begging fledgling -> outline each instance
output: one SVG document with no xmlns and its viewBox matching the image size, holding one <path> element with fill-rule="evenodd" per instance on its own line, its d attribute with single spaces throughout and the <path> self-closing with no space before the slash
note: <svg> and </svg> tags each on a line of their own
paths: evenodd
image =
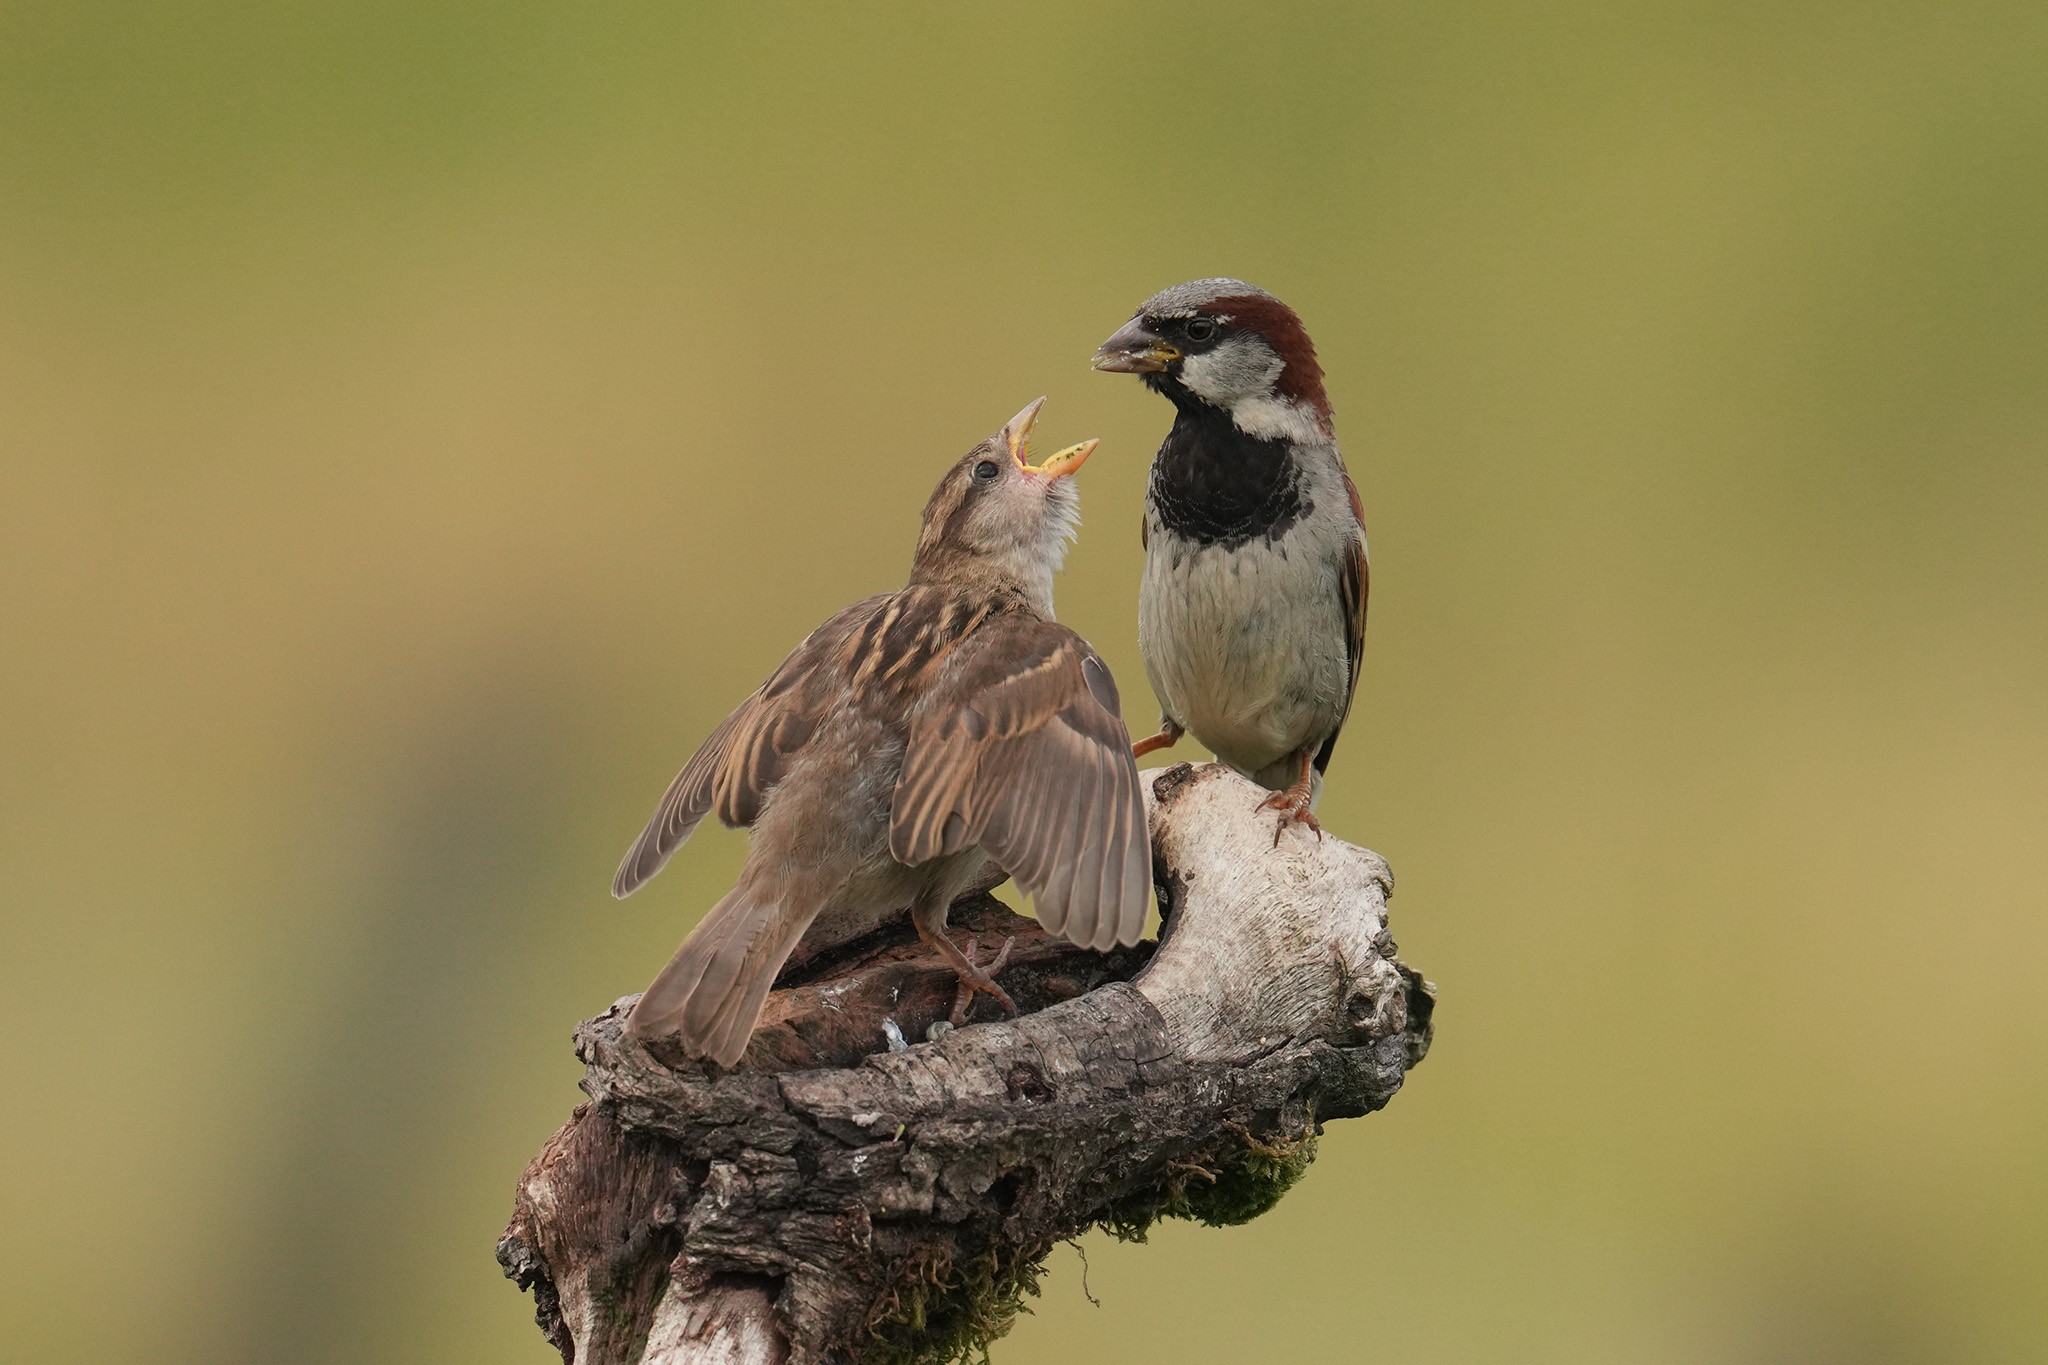
<svg viewBox="0 0 2048 1365">
<path fill-rule="evenodd" d="M 1095 950 L 1139 940 L 1151 884 L 1149 837 L 1131 748 L 1111 673 L 1084 639 L 1052 619 L 1052 581 L 1079 520 L 1073 475 L 1097 445 L 1091 439 L 1032 466 L 1025 461 L 1040 398 L 954 465 L 929 499 L 907 587 L 849 606 L 816 630 L 708 739 L 675 780 L 618 871 L 612 890 L 622 898 L 657 873 L 708 811 L 753 834 L 738 882 L 698 925 L 632 1010 L 627 1030 L 643 1039 L 678 1033 L 686 1052 L 730 1066 L 741 1057 L 775 976 L 816 919 L 882 918 L 907 907 L 918 933 L 960 975 L 962 1008 L 977 989 L 1015 1009 L 992 977 L 1003 957 L 984 969 L 946 937 L 947 908 L 993 862 L 1026 889 L 1045 928 Z"/>
</svg>

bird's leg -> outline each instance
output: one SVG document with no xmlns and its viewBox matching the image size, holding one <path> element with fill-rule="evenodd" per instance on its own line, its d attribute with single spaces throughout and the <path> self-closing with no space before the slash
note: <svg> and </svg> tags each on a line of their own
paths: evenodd
<svg viewBox="0 0 2048 1365">
<path fill-rule="evenodd" d="M 1141 757 L 1154 751 L 1172 747 L 1185 733 L 1184 727 L 1169 717 L 1162 716 L 1161 727 L 1158 732 L 1133 744 L 1132 751 L 1134 758 Z"/>
<path fill-rule="evenodd" d="M 948 1018 L 957 1028 L 965 1025 L 974 994 L 979 990 L 987 989 L 1013 1014 L 1017 1012 L 1014 1004 L 1000 988 L 994 986 L 993 977 L 1004 968 L 1014 943 L 1014 936 L 1005 937 L 1003 945 L 993 960 L 984 967 L 975 968 L 988 980 L 980 985 L 962 976 L 957 985 L 955 1001 Z M 979 940 L 971 940 L 962 956 L 973 966 Z"/>
<path fill-rule="evenodd" d="M 1294 784 L 1265 798 L 1259 808 L 1283 811 L 1273 836 L 1276 848 L 1281 836 L 1290 825 L 1303 824 L 1314 830 L 1319 842 L 1323 836 L 1322 828 L 1310 808 L 1313 786 L 1312 762 L 1313 748 L 1305 747 L 1299 752 L 1300 766 L 1298 779 Z"/>
<path fill-rule="evenodd" d="M 990 994 L 1009 1014 L 1016 1015 L 1017 1009 L 1012 999 L 992 978 L 1006 964 L 1013 940 L 1008 940 L 992 962 L 985 968 L 977 965 L 971 952 L 964 952 L 954 945 L 945 929 L 947 901 L 934 897 L 918 904 L 912 911 L 912 921 L 921 939 L 953 969 L 959 979 L 956 999 L 950 1018 L 955 1027 L 965 1026 L 968 1004 L 976 992 Z"/>
</svg>

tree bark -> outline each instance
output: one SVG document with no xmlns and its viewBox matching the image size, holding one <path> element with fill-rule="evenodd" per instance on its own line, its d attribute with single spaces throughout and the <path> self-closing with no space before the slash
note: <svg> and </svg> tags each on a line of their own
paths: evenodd
<svg viewBox="0 0 2048 1365">
<path fill-rule="evenodd" d="M 1053 1245 L 1096 1225 L 1135 1239 L 1159 1216 L 1239 1223 L 1267 1210 L 1308 1167 L 1322 1123 L 1382 1108 L 1429 1046 L 1434 988 L 1399 961 L 1385 919 L 1392 878 L 1378 854 L 1295 827 L 1278 840 L 1260 789 L 1224 767 L 1183 765 L 1146 775 L 1164 931 L 1159 942 L 1097 955 L 1053 938 L 982 893 L 955 904 L 951 921 L 991 950 L 1007 935 L 1016 941 L 1002 979 L 1021 1013 L 948 1031 L 954 979 L 902 926 L 830 952 L 785 975 L 741 1064 L 729 1072 L 623 1037 L 630 996 L 577 1030 L 588 1098 L 527 1168 L 498 1254 L 507 1274 L 534 1291 L 538 1323 L 571 1365 L 798 1365 L 960 1360 L 1006 1332 Z"/>
</svg>

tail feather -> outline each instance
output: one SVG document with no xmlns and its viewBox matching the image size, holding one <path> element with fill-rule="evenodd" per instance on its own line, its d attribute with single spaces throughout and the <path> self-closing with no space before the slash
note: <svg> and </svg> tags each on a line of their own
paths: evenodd
<svg viewBox="0 0 2048 1365">
<path fill-rule="evenodd" d="M 783 888 L 754 884 L 744 877 L 689 935 L 631 1011 L 626 1027 L 629 1034 L 643 1040 L 675 1033 L 689 1055 L 708 1058 L 723 1066 L 732 1066 L 742 1054 L 774 979 L 819 907 L 807 900 L 799 904 L 775 893 Z"/>
<path fill-rule="evenodd" d="M 773 952 L 773 966 L 746 977 L 726 997 L 719 1011 L 713 1015 L 708 1026 L 707 1053 L 722 1066 L 731 1066 L 742 1056 L 759 1020 L 768 993 L 801 932 L 778 950 Z"/>
<path fill-rule="evenodd" d="M 680 1031 L 685 1038 L 703 1040 L 708 1053 L 715 1054 L 735 993 L 743 995 L 765 964 L 770 979 L 780 966 L 780 959 L 764 964 L 763 939 L 772 927 L 775 907 L 771 903 L 732 919 L 726 932 L 707 954 L 706 966 L 682 1012 Z"/>
</svg>

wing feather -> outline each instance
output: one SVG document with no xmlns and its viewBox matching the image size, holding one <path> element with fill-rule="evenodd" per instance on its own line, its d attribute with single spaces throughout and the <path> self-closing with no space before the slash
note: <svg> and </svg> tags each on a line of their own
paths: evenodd
<svg viewBox="0 0 2048 1365">
<path fill-rule="evenodd" d="M 1130 745 L 1108 669 L 1080 637 L 1059 624 L 1019 614 L 991 618 L 958 647 L 913 719 L 909 747 L 892 806 L 891 849 L 899 859 L 911 865 L 976 842 L 1031 895 L 1046 928 L 1091 948 L 1135 942 L 1141 932 L 1150 884 L 1149 843 Z"/>
<path fill-rule="evenodd" d="M 1130 826 L 1130 806 L 1122 772 L 1112 770 L 1106 774 L 1105 790 L 1101 797 L 1112 827 L 1097 874 L 1095 892 L 1099 913 L 1094 945 L 1099 949 L 1108 948 L 1121 928 L 1123 906 L 1120 901 L 1127 853 L 1134 832 Z"/>
<path fill-rule="evenodd" d="M 621 862 L 612 886 L 614 896 L 624 898 L 658 873 L 712 809 L 727 826 L 750 827 L 793 758 L 812 738 L 837 698 L 845 695 L 843 678 L 849 666 L 848 641 L 895 595 L 885 594 L 857 603 L 834 616 L 802 642 L 759 689 L 730 714 L 696 752 L 665 793 L 654 814 Z"/>
<path fill-rule="evenodd" d="M 1347 648 L 1350 664 L 1350 689 L 1347 695 L 1347 712 L 1350 696 L 1355 694 L 1359 674 L 1366 631 L 1370 573 L 1368 544 L 1362 501 L 1349 475 L 1345 473 L 1343 477 L 1352 513 L 1357 525 L 1356 536 L 1348 547 L 1340 573 L 1340 592 L 1345 611 Z"/>
<path fill-rule="evenodd" d="M 1362 501 L 1348 474 L 1344 472 L 1343 479 L 1356 525 L 1356 533 L 1348 544 L 1338 567 L 1338 590 L 1343 614 L 1349 669 L 1344 711 L 1336 727 L 1322 744 L 1315 758 L 1317 771 L 1326 771 L 1338 735 L 1354 701 L 1360 674 L 1367 623 L 1370 573 L 1368 545 Z"/>
<path fill-rule="evenodd" d="M 1030 756 L 1044 765 L 1048 777 L 1056 773 L 1061 779 L 1032 806 L 1019 806 L 1012 821 L 1029 821 L 1025 834 L 1042 870 L 1038 884 L 1023 883 L 1032 894 L 1035 906 L 1044 906 L 1057 916 L 1061 926 L 1059 931 L 1078 944 L 1093 941 L 1093 917 L 1085 906 L 1076 905 L 1072 892 L 1082 831 L 1073 817 L 1081 793 L 1076 789 L 1092 776 L 1084 766 L 1076 771 L 1055 732 L 1030 746 L 1039 752 Z"/>
<path fill-rule="evenodd" d="M 723 721 L 693 756 L 667 789 L 650 821 L 628 851 L 615 875 L 611 893 L 618 898 L 624 898 L 655 875 L 688 837 L 713 804 L 713 787 L 733 736 L 743 727 L 755 699 L 751 698 Z"/>
</svg>

